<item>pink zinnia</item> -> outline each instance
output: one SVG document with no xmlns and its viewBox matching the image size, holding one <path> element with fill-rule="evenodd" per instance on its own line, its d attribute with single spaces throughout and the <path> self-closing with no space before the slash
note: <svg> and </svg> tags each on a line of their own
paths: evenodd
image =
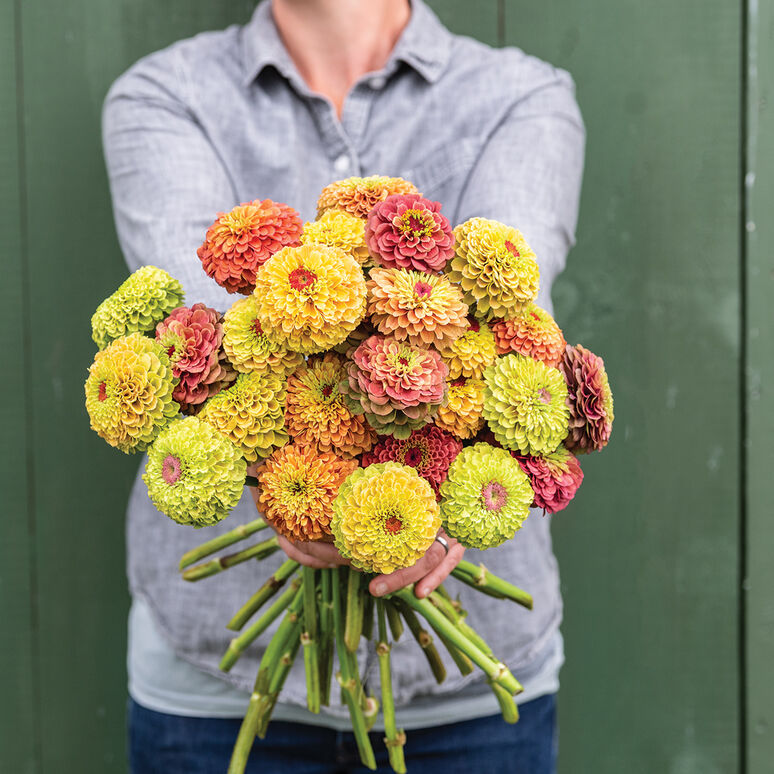
<svg viewBox="0 0 774 774">
<path fill-rule="evenodd" d="M 530 480 L 534 493 L 534 506 L 540 508 L 549 513 L 554 513 L 565 508 L 572 499 L 583 480 L 583 473 L 577 458 L 564 447 L 560 445 L 556 451 L 546 455 L 537 456 L 513 454 Z"/>
<path fill-rule="evenodd" d="M 387 197 L 369 212 L 366 223 L 365 238 L 369 251 L 376 262 L 382 266 L 409 269 L 426 272 L 440 272 L 454 253 L 454 235 L 449 221 L 440 213 L 441 205 L 416 194 L 398 194 Z"/>
<path fill-rule="evenodd" d="M 175 310 L 156 327 L 156 339 L 165 349 L 172 365 L 173 375 L 180 380 L 173 393 L 174 399 L 179 402 L 184 411 L 191 412 L 209 397 L 236 378 L 236 373 L 230 366 L 221 349 L 223 330 L 220 313 L 200 302 L 190 307 L 181 306 Z"/>
<path fill-rule="evenodd" d="M 429 482 L 437 494 L 440 486 L 446 479 L 449 467 L 462 449 L 462 444 L 449 433 L 433 425 L 426 425 L 421 428 L 413 431 L 409 437 L 403 440 L 390 436 L 385 437 L 373 449 L 362 456 L 362 467 L 375 463 L 393 461 L 415 468 L 418 474 Z"/>
</svg>

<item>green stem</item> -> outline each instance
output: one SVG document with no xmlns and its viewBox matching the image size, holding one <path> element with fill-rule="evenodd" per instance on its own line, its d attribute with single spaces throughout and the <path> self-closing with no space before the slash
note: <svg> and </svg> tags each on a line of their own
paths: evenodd
<svg viewBox="0 0 774 774">
<path fill-rule="evenodd" d="M 431 603 L 453 623 L 458 627 L 463 634 L 481 650 L 488 655 L 493 655 L 488 645 L 474 629 L 467 624 L 465 620 L 467 615 L 464 611 L 460 611 L 451 604 L 449 600 L 443 596 L 438 594 L 436 590 L 427 597 Z"/>
<path fill-rule="evenodd" d="M 497 661 L 488 655 L 472 642 L 451 622 L 426 599 L 419 599 L 415 596 L 413 586 L 401 589 L 394 593 L 403 603 L 422 615 L 437 632 L 445 637 L 464 653 L 493 680 L 504 687 L 513 695 L 520 692 L 524 689 L 502 662 Z"/>
<path fill-rule="evenodd" d="M 506 723 L 515 724 L 519 719 L 519 711 L 513 696 L 501 685 L 488 678 L 488 682 L 494 693 L 500 707 L 504 719 Z"/>
<path fill-rule="evenodd" d="M 283 586 L 289 577 L 293 575 L 300 565 L 295 561 L 288 558 L 242 607 L 227 624 L 227 628 L 233 631 L 239 631 L 252 616 L 259 609 Z"/>
<path fill-rule="evenodd" d="M 320 623 L 320 664 L 321 704 L 327 706 L 330 702 L 330 690 L 333 667 L 333 650 L 334 646 L 333 621 L 332 572 L 328 569 L 321 569 L 321 599 L 319 619 Z"/>
<path fill-rule="evenodd" d="M 393 640 L 398 642 L 404 631 L 402 620 L 399 612 L 392 601 L 385 599 L 384 603 L 387 619 Z"/>
<path fill-rule="evenodd" d="M 382 706 L 385 730 L 385 743 L 387 747 L 390 763 L 394 771 L 398 774 L 405 774 L 406 770 L 403 747 L 405 743 L 406 736 L 402 729 L 398 730 L 396 724 L 391 674 L 390 653 L 391 648 L 387 640 L 387 630 L 385 608 L 385 601 L 379 598 L 376 602 L 377 616 L 378 644 L 376 649 L 379 662 Z"/>
<path fill-rule="evenodd" d="M 243 774 L 245 770 L 251 749 L 254 742 L 259 721 L 259 715 L 262 696 L 254 691 L 251 695 L 247 711 L 241 724 L 236 742 L 232 752 L 227 774 Z"/>
<path fill-rule="evenodd" d="M 339 681 L 342 689 L 342 695 L 348 707 L 354 734 L 360 755 L 361 761 L 367 768 L 374 770 L 376 766 L 375 758 L 366 727 L 366 723 L 358 693 L 359 677 L 354 657 L 346 647 L 344 617 L 342 606 L 338 567 L 333 571 L 335 580 L 333 592 L 333 610 L 336 644 L 340 667 Z"/>
<path fill-rule="evenodd" d="M 367 640 L 371 640 L 373 635 L 375 599 L 366 588 L 362 592 L 364 599 L 362 626 L 362 636 Z"/>
<path fill-rule="evenodd" d="M 261 518 L 257 519 L 216 537 L 185 553 L 181 558 L 179 567 L 181 571 L 201 559 L 242 540 L 259 531 L 266 529 L 269 525 Z"/>
<path fill-rule="evenodd" d="M 364 604 L 365 600 L 361 587 L 362 573 L 349 567 L 348 570 L 345 639 L 346 648 L 354 654 L 357 650 L 363 627 Z"/>
<path fill-rule="evenodd" d="M 268 693 L 272 676 L 283 651 L 289 641 L 293 630 L 298 623 L 303 604 L 303 583 L 295 595 L 286 614 L 265 651 L 259 669 L 256 679 L 257 692 L 263 694 Z"/>
<path fill-rule="evenodd" d="M 280 549 L 276 536 L 236 553 L 228 555 L 191 567 L 183 572 L 182 576 L 184 580 L 194 582 L 213 575 L 249 560 L 253 559 L 262 560 Z"/>
<path fill-rule="evenodd" d="M 314 569 L 305 566 L 302 571 L 304 588 L 304 601 L 303 614 L 304 630 L 301 636 L 301 645 L 303 646 L 307 694 L 307 705 L 310 712 L 319 713 L 320 709 L 320 695 L 319 648 L 317 616 L 316 574 Z"/>
<path fill-rule="evenodd" d="M 457 566 L 451 573 L 454 577 L 481 592 L 500 599 L 509 599 L 531 610 L 533 606 L 533 598 L 529 593 L 511 584 L 489 571 L 483 564 L 478 566 L 463 560 Z"/>
<path fill-rule="evenodd" d="M 436 681 L 440 684 L 445 680 L 446 674 L 446 669 L 431 636 L 422 626 L 413 610 L 399 598 L 394 598 L 394 601 L 407 624 L 409 629 L 424 653 Z M 413 589 L 411 594 L 413 597 Z"/>
<path fill-rule="evenodd" d="M 295 597 L 302 580 L 297 578 L 285 592 L 264 612 L 260 618 L 241 634 L 230 642 L 227 650 L 221 660 L 219 667 L 223 671 L 228 672 L 251 643 L 266 630 L 271 623 L 285 610 Z"/>
</svg>

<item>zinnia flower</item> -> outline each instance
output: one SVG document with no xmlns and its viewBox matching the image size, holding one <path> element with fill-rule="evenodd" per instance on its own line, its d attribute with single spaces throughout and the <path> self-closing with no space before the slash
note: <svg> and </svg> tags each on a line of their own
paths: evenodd
<svg viewBox="0 0 774 774">
<path fill-rule="evenodd" d="M 367 572 L 389 573 L 399 568 L 411 566 L 425 553 L 434 540 L 441 523 L 438 504 L 432 486 L 412 468 L 393 462 L 385 462 L 357 469 L 346 478 L 333 502 L 333 514 L 331 526 L 336 546 L 343 555 L 349 558 L 354 566 Z"/>
<path fill-rule="evenodd" d="M 443 359 L 449 369 L 450 379 L 469 378 L 481 378 L 484 369 L 495 361 L 497 355 L 494 337 L 490 328 L 487 324 L 481 322 L 471 315 L 468 319 L 468 329 L 464 334 L 449 344 L 439 348 Z"/>
<path fill-rule="evenodd" d="M 462 443 L 448 433 L 433 425 L 426 425 L 420 429 L 414 430 L 408 438 L 403 440 L 390 436 L 384 438 L 369 452 L 363 455 L 362 462 L 364 467 L 371 464 L 392 461 L 412 467 L 430 483 L 436 493 L 446 477 L 449 466 L 462 448 Z"/>
<path fill-rule="evenodd" d="M 519 450 L 521 454 L 544 454 L 554 451 L 567 435 L 570 412 L 567 406 L 567 388 L 561 372 L 557 369 L 520 355 L 507 355 L 499 359 L 484 372 L 485 385 L 483 414 L 498 442 L 508 450 Z"/>
<path fill-rule="evenodd" d="M 137 332 L 114 341 L 96 355 L 85 384 L 86 406 L 91 422 L 91 428 L 109 444 L 127 453 L 145 450 L 157 435 L 179 413 L 179 407 L 172 397 L 176 383 L 167 354 L 159 343 Z"/>
<path fill-rule="evenodd" d="M 428 272 L 441 272 L 454 253 L 454 234 L 448 220 L 440 212 L 440 203 L 427 200 L 417 194 L 397 194 L 389 197 L 377 204 L 368 214 L 365 231 L 365 240 L 372 257 L 379 265 Z"/>
<path fill-rule="evenodd" d="M 319 244 L 338 248 L 349 254 L 362 266 L 369 262 L 369 253 L 365 242 L 364 233 L 365 225 L 362 219 L 341 210 L 328 210 L 321 215 L 318 220 L 305 223 L 301 239 L 302 244 Z"/>
<path fill-rule="evenodd" d="M 481 442 L 462 450 L 450 467 L 446 481 L 441 488 L 441 515 L 445 531 L 465 546 L 483 550 L 497 546 L 513 536 L 527 518 L 533 499 L 533 492 L 528 478 L 517 461 L 506 451 Z"/>
<path fill-rule="evenodd" d="M 331 539 L 330 523 L 332 514 L 332 503 L 343 481 L 358 465 L 357 460 L 344 460 L 329 452 L 317 453 L 313 449 L 295 444 L 288 444 L 275 452 L 259 466 L 257 473 L 260 487 L 260 499 L 264 517 L 279 533 L 292 540 L 310 541 Z"/>
<path fill-rule="evenodd" d="M 284 247 L 298 244 L 302 229 L 302 222 L 297 212 L 287 205 L 267 199 L 240 204 L 227 213 L 219 213 L 217 219 L 209 228 L 204 242 L 197 252 L 206 273 L 229 292 L 247 294 L 253 290 L 258 269 L 272 256 Z"/>
<path fill-rule="evenodd" d="M 561 445 L 553 452 L 538 456 L 513 454 L 523 470 L 529 477 L 534 494 L 534 506 L 540 508 L 549 513 L 554 513 L 565 508 L 572 499 L 583 480 L 583 473 L 576 457 L 566 449 L 565 445 Z"/>
<path fill-rule="evenodd" d="M 215 394 L 237 377 L 220 347 L 223 337 L 223 329 L 220 314 L 202 303 L 198 303 L 189 308 L 182 306 L 176 309 L 156 327 L 156 339 L 166 351 L 172 365 L 174 376 L 180 380 L 172 395 L 184 411 L 193 411 L 211 395 Z"/>
<path fill-rule="evenodd" d="M 178 523 L 200 527 L 215 524 L 226 517 L 240 500 L 245 481 L 246 463 L 236 446 L 210 426 L 196 417 L 187 417 L 175 421 L 160 433 L 148 451 L 148 459 L 143 477 L 150 497 L 156 508 Z"/>
<path fill-rule="evenodd" d="M 418 194 L 416 187 L 411 183 L 400 178 L 396 178 L 380 176 L 353 177 L 331 183 L 323 189 L 318 200 L 318 218 L 327 210 L 332 209 L 343 210 L 359 218 L 365 218 L 374 206 L 388 197 L 395 194 Z"/>
<path fill-rule="evenodd" d="M 290 372 L 303 363 L 303 356 L 299 353 L 290 351 L 282 344 L 266 336 L 258 318 L 258 302 L 255 296 L 238 299 L 225 314 L 223 325 L 224 330 L 223 347 L 229 360 L 236 370 L 242 372 L 266 370 L 274 371 L 280 375 Z"/>
<path fill-rule="evenodd" d="M 367 284 L 368 290 L 368 313 L 372 322 L 381 333 L 421 346 L 448 346 L 466 331 L 468 307 L 463 301 L 461 291 L 445 277 L 420 272 L 395 269 L 374 269 Z"/>
<path fill-rule="evenodd" d="M 599 451 L 607 445 L 610 437 L 614 415 L 613 398 L 602 358 L 579 345 L 572 347 L 567 345 L 560 367 L 567 383 L 570 431 L 565 444 L 569 450 L 578 453 Z"/>
<path fill-rule="evenodd" d="M 474 437 L 483 426 L 484 381 L 477 379 L 466 379 L 462 378 L 454 381 L 449 385 L 446 403 L 440 406 L 434 423 L 439 427 L 462 439 L 468 439 Z"/>
<path fill-rule="evenodd" d="M 349 378 L 340 385 L 343 393 L 348 397 L 350 408 L 357 413 L 365 412 L 369 424 L 379 433 L 406 439 L 413 430 L 429 422 L 443 399 L 448 370 L 435 350 L 422 349 L 394 339 L 374 335 L 356 349 L 347 370 Z"/>
<path fill-rule="evenodd" d="M 343 341 L 358 325 L 365 314 L 366 296 L 366 284 L 361 268 L 351 256 L 336 248 L 313 244 L 282 249 L 263 266 L 257 278 L 254 296 L 258 303 L 258 318 L 267 336 L 293 350 L 308 354 L 329 349 Z"/>
<path fill-rule="evenodd" d="M 333 452 L 345 456 L 356 456 L 372 447 L 376 434 L 362 415 L 353 415 L 339 390 L 339 384 L 347 377 L 343 359 L 332 352 L 320 357 L 312 358 L 305 367 L 300 368 L 288 377 L 285 407 L 285 425 L 289 434 L 299 446 L 308 446 L 322 453 Z"/>
<path fill-rule="evenodd" d="M 197 417 L 210 424 L 239 447 L 247 460 L 252 462 L 270 455 L 274 447 L 284 445 L 289 439 L 284 429 L 283 408 L 285 397 L 284 380 L 277 374 L 267 371 L 243 373 L 238 376 L 233 386 L 209 399 Z"/>
<path fill-rule="evenodd" d="M 475 304 L 479 313 L 486 319 L 493 317 L 509 318 L 522 306 L 535 300 L 539 287 L 539 268 L 534 254 L 519 231 L 496 221 L 479 218 L 473 218 L 455 228 L 456 250 L 447 270 L 451 280 L 461 285 L 469 306 Z"/>
<path fill-rule="evenodd" d="M 550 366 L 558 367 L 566 346 L 562 331 L 549 313 L 534 304 L 530 304 L 516 313 L 511 320 L 498 320 L 491 325 L 499 355 L 514 352 L 540 361 Z"/>
<path fill-rule="evenodd" d="M 135 331 L 151 335 L 157 323 L 164 319 L 171 311 L 182 304 L 184 295 L 182 285 L 165 271 L 154 266 L 149 265 L 140 268 L 129 276 L 116 291 L 99 305 L 91 319 L 93 339 L 100 349 L 104 349 L 110 342 Z"/>
</svg>

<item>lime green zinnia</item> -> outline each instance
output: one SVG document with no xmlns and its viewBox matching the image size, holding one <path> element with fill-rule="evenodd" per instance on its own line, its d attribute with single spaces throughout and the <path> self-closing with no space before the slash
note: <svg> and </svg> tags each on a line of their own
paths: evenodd
<svg viewBox="0 0 774 774">
<path fill-rule="evenodd" d="M 485 443 L 478 443 L 473 446 L 464 448 L 451 465 L 446 480 L 440 489 L 441 501 L 441 515 L 446 533 L 465 546 L 483 550 L 499 545 L 514 535 L 529 514 L 534 495 L 529 480 L 517 461 L 508 452 Z"/>
<path fill-rule="evenodd" d="M 226 517 L 237 504 L 242 494 L 246 472 L 246 463 L 237 447 L 208 424 L 192 416 L 174 422 L 160 434 L 150 448 L 143 478 L 148 488 L 149 496 L 156 507 L 176 522 L 199 527 L 214 524 Z"/>
<path fill-rule="evenodd" d="M 514 354 L 499 358 L 484 371 L 485 390 L 483 414 L 497 441 L 505 448 L 527 454 L 539 455 L 553 452 L 569 433 L 569 410 L 566 403 L 568 394 L 565 380 L 560 370 L 520 355 Z"/>
<path fill-rule="evenodd" d="M 182 305 L 184 296 L 182 285 L 165 271 L 150 265 L 141 268 L 130 275 L 115 292 L 100 304 L 92 317 L 92 338 L 100 349 L 104 349 L 110 342 L 120 337 L 136 331 L 151 335 L 157 324 L 176 308 Z"/>
</svg>

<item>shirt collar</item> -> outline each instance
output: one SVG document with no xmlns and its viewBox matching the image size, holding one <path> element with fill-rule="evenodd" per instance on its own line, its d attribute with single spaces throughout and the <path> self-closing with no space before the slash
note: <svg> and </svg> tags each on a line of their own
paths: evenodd
<svg viewBox="0 0 774 774">
<path fill-rule="evenodd" d="M 400 62 L 405 62 L 431 84 L 438 79 L 448 63 L 451 55 L 452 35 L 422 0 L 411 0 L 412 11 L 410 19 L 397 42 L 383 71 L 386 76 L 394 72 Z M 242 30 L 242 45 L 244 76 L 245 83 L 249 84 L 269 65 L 273 66 L 285 77 L 294 81 L 299 79 L 295 66 L 283 44 L 273 19 L 270 0 L 263 0 L 256 8 L 250 20 Z"/>
</svg>

